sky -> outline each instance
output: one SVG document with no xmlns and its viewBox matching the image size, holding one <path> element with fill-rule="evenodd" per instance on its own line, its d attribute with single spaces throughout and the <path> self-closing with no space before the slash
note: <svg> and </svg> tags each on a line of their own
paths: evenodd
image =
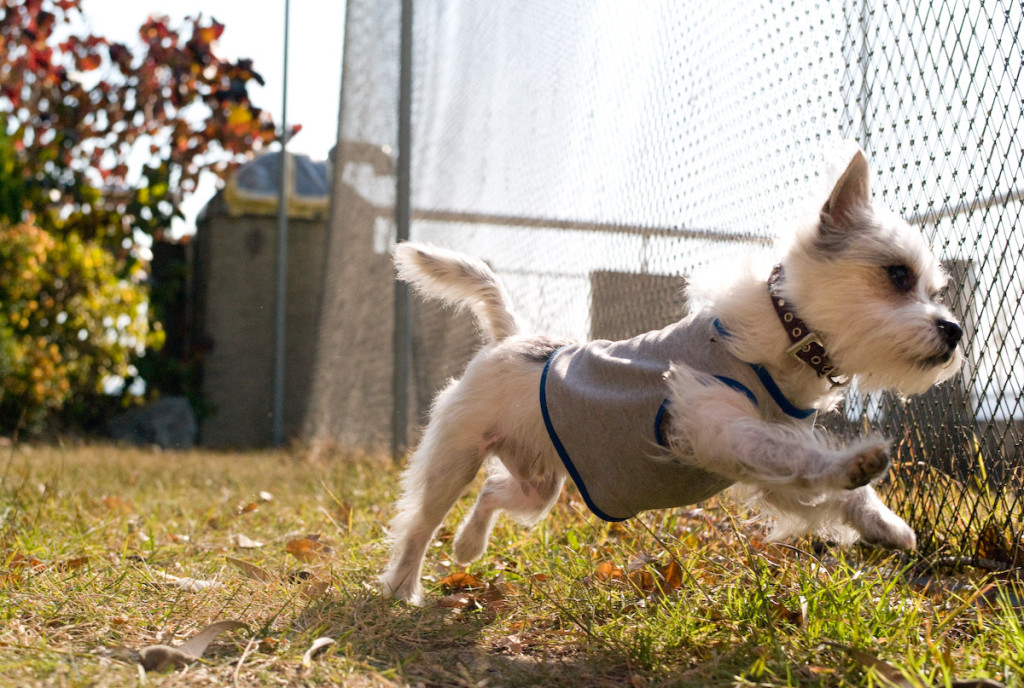
<svg viewBox="0 0 1024 688">
<path fill-rule="evenodd" d="M 135 43 L 138 29 L 149 15 L 168 15 L 173 26 L 180 26 L 184 17 L 202 14 L 226 25 L 217 46 L 217 54 L 226 59 L 250 58 L 266 83 L 263 87 L 254 84 L 249 93 L 253 103 L 271 114 L 276 123 L 281 121 L 285 0 L 82 0 L 84 25 L 94 33 L 129 44 Z M 306 154 L 317 160 L 324 160 L 336 141 L 344 27 L 344 0 L 290 0 L 287 119 L 289 126 L 301 123 L 302 129 L 289 143 L 289 151 Z M 216 191 L 215 183 L 209 178 L 184 205 L 186 221 L 175 226 L 173 233 L 178 235 L 194 231 L 194 217 Z"/>
</svg>

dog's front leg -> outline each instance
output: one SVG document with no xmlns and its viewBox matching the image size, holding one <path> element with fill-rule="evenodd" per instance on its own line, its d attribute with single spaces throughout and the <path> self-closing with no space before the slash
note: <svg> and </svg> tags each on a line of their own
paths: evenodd
<svg viewBox="0 0 1024 688">
<path fill-rule="evenodd" d="M 762 420 L 754 404 L 743 395 L 713 378 L 683 366 L 674 366 L 669 374 L 670 408 L 669 443 L 680 456 L 703 469 L 734 481 L 764 486 L 776 490 L 786 487 L 810 493 L 858 488 L 881 476 L 888 468 L 888 443 L 879 439 L 867 439 L 845 448 L 835 448 L 810 429 L 802 426 L 767 422 Z"/>
<path fill-rule="evenodd" d="M 871 486 L 864 486 L 844 494 L 841 504 L 844 520 L 856 529 L 865 540 L 892 547 L 911 549 L 916 548 L 916 536 L 913 530 L 884 504 Z"/>
</svg>

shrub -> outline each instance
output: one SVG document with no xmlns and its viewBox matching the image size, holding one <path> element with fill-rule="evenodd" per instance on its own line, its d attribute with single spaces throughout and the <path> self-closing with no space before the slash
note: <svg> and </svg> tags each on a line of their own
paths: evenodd
<svg viewBox="0 0 1024 688">
<path fill-rule="evenodd" d="M 0 431 L 8 433 L 24 429 L 39 429 L 50 415 L 65 408 L 73 399 L 81 402 L 101 398 L 109 381 L 132 376 L 131 357 L 148 346 L 159 346 L 163 333 L 150 330 L 146 313 L 148 304 L 140 265 L 127 275 L 120 274 L 116 258 L 96 243 L 84 241 L 72 232 L 58 238 L 30 223 L 12 224 L 0 221 L 0 399 Z"/>
</svg>

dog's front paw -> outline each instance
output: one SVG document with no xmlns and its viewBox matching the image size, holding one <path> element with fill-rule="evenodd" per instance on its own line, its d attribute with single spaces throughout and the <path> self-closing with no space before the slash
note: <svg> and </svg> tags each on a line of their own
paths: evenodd
<svg viewBox="0 0 1024 688">
<path fill-rule="evenodd" d="M 890 461 L 887 444 L 875 443 L 861 448 L 852 455 L 846 465 L 845 483 L 844 488 L 852 490 L 868 484 L 880 477 L 889 469 Z"/>
<path fill-rule="evenodd" d="M 842 494 L 841 501 L 846 522 L 860 533 L 861 537 L 867 541 L 893 548 L 912 550 L 916 548 L 916 533 L 906 522 L 887 507 L 870 486 L 865 486 Z"/>
<path fill-rule="evenodd" d="M 881 538 L 881 543 L 891 547 L 899 548 L 907 550 L 912 550 L 916 549 L 916 532 L 900 518 L 897 523 L 887 523 L 883 529 L 885 533 L 883 538 Z"/>
<path fill-rule="evenodd" d="M 899 517 L 886 509 L 867 513 L 854 525 L 860 530 L 863 538 L 869 542 L 887 547 L 908 550 L 914 550 L 916 546 L 916 535 L 914 530 Z"/>
</svg>

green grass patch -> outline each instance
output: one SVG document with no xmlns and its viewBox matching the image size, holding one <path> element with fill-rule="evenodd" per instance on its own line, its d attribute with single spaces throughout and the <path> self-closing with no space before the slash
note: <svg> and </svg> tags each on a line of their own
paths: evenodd
<svg viewBox="0 0 1024 688">
<path fill-rule="evenodd" d="M 728 501 L 712 501 L 701 508 L 653 512 L 620 524 L 605 524 L 589 514 L 574 492 L 567 492 L 548 518 L 531 531 L 500 521 L 487 554 L 459 577 L 449 558 L 455 514 L 428 553 L 428 606 L 418 609 L 380 599 L 374 580 L 386 558 L 385 532 L 399 471 L 382 458 L 302 451 L 253 453 L 153 452 L 98 446 L 55 448 L 14 445 L 0 452 L 0 685 L 49 686 L 491 685 L 776 686 L 950 685 L 957 679 L 989 677 L 1016 686 L 1024 681 L 1021 581 L 1014 575 L 924 572 L 917 562 L 864 549 L 816 551 L 809 542 L 765 546 Z M 180 646 L 212 623 L 229 619 L 246 625 L 216 634 L 197 660 L 146 673 L 139 662 L 152 645 Z M 334 641 L 312 656 L 303 657 L 319 637 Z"/>
</svg>

